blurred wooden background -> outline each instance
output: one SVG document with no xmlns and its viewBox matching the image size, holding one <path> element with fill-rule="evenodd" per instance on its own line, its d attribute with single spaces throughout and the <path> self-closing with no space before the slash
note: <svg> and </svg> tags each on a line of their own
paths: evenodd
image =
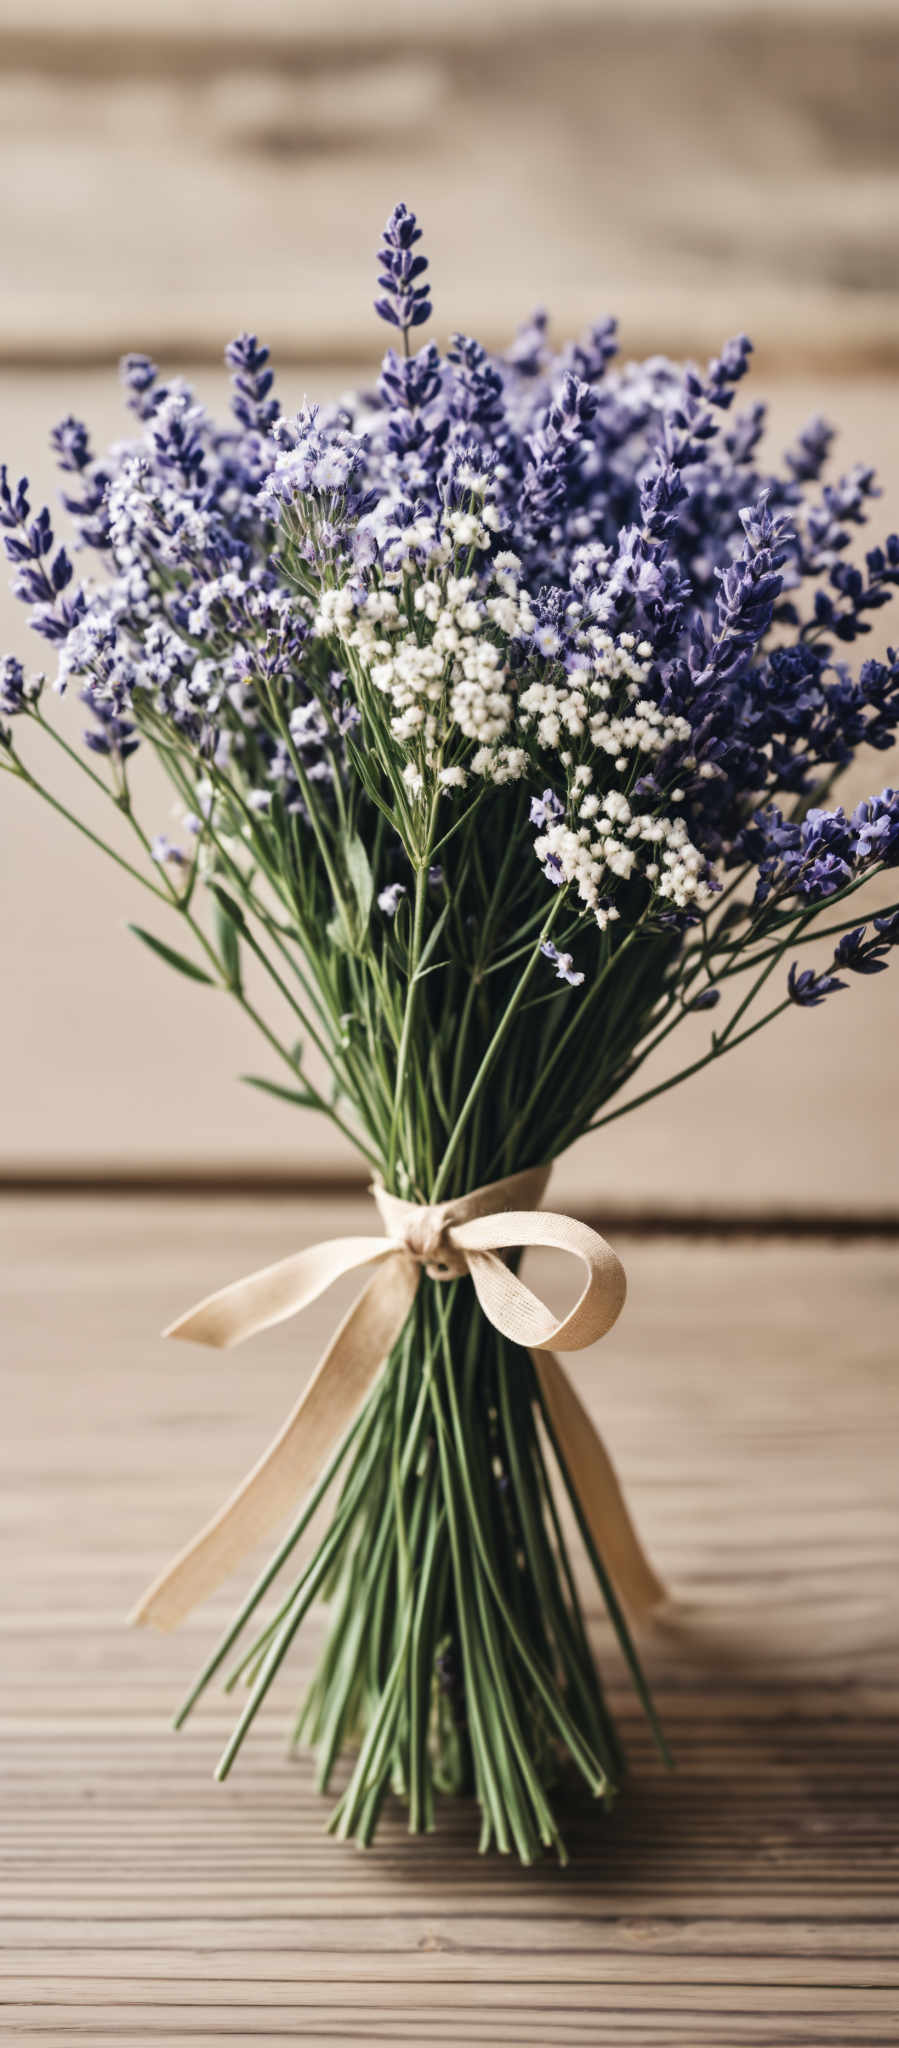
<svg viewBox="0 0 899 2048">
<path fill-rule="evenodd" d="M 432 262 L 438 335 L 460 326 L 500 343 L 538 298 L 550 305 L 560 337 L 608 309 L 620 314 L 624 350 L 707 353 L 741 326 L 757 339 L 755 393 L 770 395 L 775 450 L 816 409 L 841 422 L 840 460 L 876 460 L 884 477 L 883 527 L 899 524 L 897 149 L 894 117 L 899 21 L 887 0 L 786 0 L 777 8 L 701 0 L 561 0 L 551 11 L 527 0 L 333 0 L 328 10 L 279 0 L 244 6 L 160 0 L 150 15 L 128 15 L 111 0 L 8 0 L 0 27 L 0 159 L 6 202 L 0 222 L 0 454 L 52 490 L 47 430 L 67 410 L 86 417 L 101 442 L 123 430 L 114 359 L 136 345 L 195 376 L 201 394 L 226 404 L 222 343 L 249 324 L 273 344 L 286 401 L 336 390 L 371 370 L 381 344 L 370 306 L 376 233 L 397 196 L 421 212 Z M 136 907 L 129 887 L 19 790 L 0 791 L 0 945 L 5 968 L 0 1016 L 0 1174 L 353 1171 L 353 1161 L 317 1123 L 233 1084 L 232 1075 L 265 1062 L 227 1006 L 165 974 L 123 930 Z M 580 1148 L 559 1172 L 559 1192 L 596 1208 L 898 1212 L 899 1091 L 893 1055 L 899 1011 L 899 977 L 891 973 L 809 1015 L 795 1015 L 721 1067 Z M 2 594 L 0 645 L 26 652 L 24 613 Z M 897 778 L 893 758 L 870 757 L 851 793 Z M 165 830 L 168 800 L 149 783 L 147 799 Z"/>
<path fill-rule="evenodd" d="M 278 1753 L 285 1708 L 275 1706 L 227 1789 L 206 1781 L 227 1711 L 215 1701 L 176 1746 L 163 1723 L 231 1595 L 166 1644 L 121 1629 L 145 1576 L 212 1510 L 281 1419 L 331 1322 L 332 1303 L 232 1359 L 161 1343 L 152 1333 L 198 1292 L 318 1237 L 367 1226 L 361 1201 L 319 1199 L 358 1169 L 317 1122 L 233 1083 L 265 1058 L 224 1002 L 169 975 L 124 930 L 138 909 L 128 884 L 22 791 L 0 784 L 0 1186 L 5 1392 L 0 1517 L 14 1565 L 4 1574 L 3 2040 L 89 2044 L 390 2041 L 685 2048 L 683 2044 L 896 2043 L 895 1243 L 647 1243 L 649 1218 L 690 1227 L 726 1216 L 899 1235 L 899 968 L 781 1028 L 573 1153 L 558 1170 L 557 1201 L 617 1224 L 632 1296 L 615 1336 L 573 1371 L 610 1445 L 674 1606 L 641 1645 L 679 1766 L 662 1779 L 584 1575 L 585 1608 L 636 1770 L 612 1824 L 572 1815 L 577 1863 L 567 1876 L 474 1867 L 464 1807 L 426 1844 L 407 1845 L 395 1808 L 368 1864 L 316 1839 L 323 1816 L 306 1761 L 289 1772 Z M 142 347 L 224 407 L 223 342 L 250 325 L 274 346 L 286 405 L 369 375 L 382 343 L 370 306 L 378 229 L 400 196 L 421 213 L 433 265 L 437 335 L 462 327 L 496 344 L 541 299 L 562 338 L 607 310 L 620 315 L 624 351 L 707 354 L 741 327 L 757 341 L 755 394 L 769 394 L 775 452 L 815 410 L 843 423 L 838 461 L 880 465 L 883 530 L 899 524 L 896 0 L 395 0 L 154 0 L 7 0 L 0 16 L 0 457 L 53 491 L 47 432 L 68 411 L 85 417 L 100 444 L 123 432 L 115 357 Z M 207 1188 L 257 1190 L 277 1177 L 319 1184 L 306 1200 L 211 1202 Z M 41 656 L 0 587 L 0 646 Z M 152 828 L 169 829 L 168 799 L 144 761 L 138 769 Z M 899 780 L 895 757 L 871 757 L 846 794 Z M 22 1199 L 26 1185 L 79 1189 L 82 1199 Z M 156 1183 L 159 1197 L 121 1203 L 118 1188 Z M 707 1038 L 700 1017 L 682 1035 L 684 1058 Z M 319 1621 L 291 1674 L 301 1687 Z"/>
</svg>

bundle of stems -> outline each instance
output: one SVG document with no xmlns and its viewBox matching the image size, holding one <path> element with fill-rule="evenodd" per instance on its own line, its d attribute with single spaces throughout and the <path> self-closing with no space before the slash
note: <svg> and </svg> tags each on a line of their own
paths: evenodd
<svg viewBox="0 0 899 2048">
<path fill-rule="evenodd" d="M 875 486 L 861 468 L 814 495 L 832 437 L 813 421 L 779 474 L 757 468 L 761 408 L 722 428 L 750 349 L 742 336 L 701 374 L 661 362 L 613 371 L 610 322 L 554 357 L 539 319 L 499 358 L 457 334 L 447 355 L 409 342 L 430 311 L 415 216 L 398 206 L 384 234 L 379 312 L 402 335 L 403 354 L 387 351 L 378 392 L 284 420 L 256 337 L 231 344 L 236 427 L 218 429 L 184 387 L 135 356 L 123 368 L 140 435 L 97 460 L 81 423 L 66 419 L 53 434 L 80 540 L 106 560 L 107 580 L 77 585 L 49 517 L 0 471 L 0 526 L 34 625 L 59 652 L 58 692 L 88 705 L 87 758 L 16 658 L 0 663 L 0 772 L 18 781 L 123 868 L 155 911 L 136 936 L 175 972 L 230 996 L 274 1056 L 275 1072 L 243 1076 L 286 1104 L 326 1115 L 393 1196 L 433 1205 L 535 1166 L 721 1058 L 789 1009 L 811 1010 L 853 978 L 880 972 L 899 937 L 899 905 L 880 896 L 871 927 L 857 923 L 856 894 L 899 864 L 899 794 L 887 788 L 848 815 L 831 801 L 834 782 L 862 746 L 885 747 L 899 720 L 899 662 L 868 660 L 851 674 L 845 653 L 899 579 L 899 540 L 869 551 L 862 571 L 844 553 Z M 383 1372 L 180 1714 L 221 1674 L 247 1694 L 219 1775 L 231 1765 L 314 1600 L 331 1602 L 331 1631 L 294 1733 L 316 1749 L 323 1788 L 346 1751 L 355 1758 L 331 1826 L 367 1843 L 388 1791 L 406 1800 L 413 1831 L 432 1826 L 437 1792 L 474 1792 L 482 1813 L 481 1842 L 529 1859 L 560 1841 L 553 1790 L 566 1767 L 605 1805 L 621 1780 L 621 1748 L 603 1697 L 556 1499 L 555 1467 L 642 1703 L 665 1750 L 619 1602 L 544 1404 L 531 1357 L 487 1323 L 467 1278 L 425 1282 Z M 139 746 L 153 753 L 179 817 L 177 842 L 144 824 L 130 759 Z M 83 810 L 54 788 L 28 738 L 77 766 L 87 791 Z M 673 1032 L 714 1007 L 717 1028 L 677 1067 L 663 1065 Z M 300 1540 L 327 1495 L 331 1519 L 309 1558 Z M 163 907 L 181 924 L 181 946 L 154 927 Z M 825 947 L 809 967 L 796 954 L 815 939 Z"/>
<path fill-rule="evenodd" d="M 233 1666 L 226 1684 L 247 1683 L 249 1695 L 217 1772 L 225 1777 L 313 1599 L 325 1594 L 334 1609 L 327 1645 L 295 1726 L 294 1741 L 316 1749 L 320 1790 L 328 1790 L 335 1764 L 347 1744 L 356 1751 L 352 1773 L 329 1821 L 332 1832 L 368 1844 L 388 1791 L 406 1801 L 411 1832 L 433 1828 L 436 1793 L 476 1794 L 482 1815 L 480 1848 L 514 1849 L 525 1863 L 551 1845 L 564 1861 L 565 1851 L 550 1798 L 566 1756 L 595 1798 L 611 1805 L 622 1769 L 620 1746 L 599 1683 L 537 1423 L 541 1403 L 530 1357 L 488 1328 L 455 1282 L 445 1289 L 422 1291 L 400 1345 L 298 1522 L 225 1635 L 178 1716 L 180 1726 L 203 1689 L 222 1670 L 279 1570 L 291 1581 L 275 1613 Z M 543 1425 L 663 1754 L 664 1745 L 625 1624 L 546 1415 Z M 329 1530 L 295 1578 L 289 1561 L 327 1485 L 340 1475 L 340 1489 Z"/>
</svg>

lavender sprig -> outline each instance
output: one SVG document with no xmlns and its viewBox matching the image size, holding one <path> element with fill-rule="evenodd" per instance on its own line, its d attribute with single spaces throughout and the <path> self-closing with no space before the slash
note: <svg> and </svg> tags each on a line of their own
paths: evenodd
<svg viewBox="0 0 899 2048">
<path fill-rule="evenodd" d="M 409 353 L 409 333 L 429 319 L 432 311 L 429 286 L 419 282 L 428 268 L 428 258 L 412 252 L 423 236 L 415 215 L 400 201 L 391 214 L 385 227 L 378 259 L 381 267 L 378 280 L 384 295 L 375 302 L 375 310 L 382 319 L 402 332 L 405 351 Z"/>
</svg>

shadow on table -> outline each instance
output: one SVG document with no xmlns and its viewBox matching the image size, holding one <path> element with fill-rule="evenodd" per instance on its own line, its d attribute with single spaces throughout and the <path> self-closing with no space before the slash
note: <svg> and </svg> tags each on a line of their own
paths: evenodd
<svg viewBox="0 0 899 2048">
<path fill-rule="evenodd" d="M 826 1615 L 783 1605 L 716 1608 L 712 1602 L 675 1605 L 641 1634 L 641 1647 L 675 1767 L 665 1770 L 633 1694 L 618 1671 L 608 1688 L 629 1764 L 615 1808 L 605 1814 L 574 1781 L 562 1779 L 552 1802 L 571 1862 L 558 1871 L 552 1851 L 538 1870 L 522 1870 L 513 1857 L 476 1857 L 478 1821 L 473 1802 L 440 1800 L 434 1835 L 410 1840 L 399 1804 L 386 1811 L 371 1855 L 400 1887 L 461 1887 L 470 1902 L 513 1884 L 535 1909 L 551 1903 L 561 1885 L 597 1923 L 620 1911 L 666 1916 L 721 1911 L 726 1901 L 763 1916 L 789 1894 L 791 1915 L 822 1886 L 882 1881 L 894 1845 L 899 1814 L 899 1776 L 894 1763 L 897 1669 L 895 1616 L 881 1603 L 859 1601 L 837 1613 L 831 1596 Z"/>
</svg>

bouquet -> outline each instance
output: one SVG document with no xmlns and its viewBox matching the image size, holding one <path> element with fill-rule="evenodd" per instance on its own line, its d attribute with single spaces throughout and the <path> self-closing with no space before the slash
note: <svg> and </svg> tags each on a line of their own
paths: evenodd
<svg viewBox="0 0 899 2048">
<path fill-rule="evenodd" d="M 541 312 L 495 357 L 465 334 L 412 348 L 432 309 L 416 217 L 400 204 L 382 236 L 377 312 L 394 333 L 375 389 L 284 417 L 264 347 L 248 333 L 229 346 L 233 420 L 217 427 L 187 387 L 136 354 L 123 362 L 131 434 L 100 457 L 74 417 L 54 429 L 68 515 L 101 570 L 79 580 L 44 511 L 2 471 L 0 514 L 16 590 L 57 659 L 56 693 L 76 692 L 88 715 L 84 754 L 52 713 L 43 680 L 9 657 L 0 669 L 0 765 L 127 869 L 148 910 L 136 936 L 173 970 L 227 993 L 265 1040 L 271 1071 L 244 1077 L 286 1103 L 316 1108 L 353 1141 L 372 1175 L 384 1233 L 321 1246 L 226 1287 L 175 1326 L 177 1334 L 230 1343 L 298 1310 L 342 1271 L 373 1272 L 276 1442 L 227 1505 L 144 1598 L 138 1615 L 171 1626 L 278 1520 L 290 1525 L 178 1718 L 234 1654 L 246 1701 L 218 1771 L 227 1773 L 314 1600 L 330 1601 L 331 1629 L 294 1733 L 316 1751 L 321 1788 L 350 1751 L 332 1828 L 367 1844 L 389 1791 L 406 1800 L 411 1831 L 432 1827 L 437 1794 L 476 1794 L 483 1850 L 563 1853 L 553 1792 L 566 1770 L 606 1805 L 621 1781 L 622 1753 L 594 1662 L 556 1497 L 561 1482 L 641 1697 L 664 1750 L 628 1626 L 659 1594 L 601 1442 L 553 1352 L 591 1341 L 614 1322 L 625 1293 L 618 1259 L 587 1226 L 539 1209 L 550 1164 L 566 1146 L 735 1049 L 792 1005 L 808 1010 L 884 965 L 899 936 L 899 904 L 859 921 L 856 892 L 899 861 L 899 793 L 889 787 L 846 814 L 832 788 L 859 748 L 888 748 L 899 720 L 899 660 L 850 659 L 899 577 L 897 537 L 853 564 L 847 550 L 876 490 L 866 467 L 822 484 L 833 433 L 815 418 L 775 470 L 760 455 L 765 408 L 731 409 L 751 351 L 741 335 L 704 372 L 659 358 L 618 366 L 612 320 L 553 353 Z M 517 1276 L 526 1243 L 574 1252 L 587 1276 L 576 1306 L 558 1320 Z M 109 840 L 46 781 L 39 748 L 70 754 L 118 820 Z M 707 1049 L 646 1088 L 642 1065 L 696 1011 L 715 1012 Z M 172 789 L 178 828 L 137 813 L 130 761 L 148 746 Z M 326 1495 L 331 1517 L 309 1556 L 299 1541 Z"/>
</svg>

